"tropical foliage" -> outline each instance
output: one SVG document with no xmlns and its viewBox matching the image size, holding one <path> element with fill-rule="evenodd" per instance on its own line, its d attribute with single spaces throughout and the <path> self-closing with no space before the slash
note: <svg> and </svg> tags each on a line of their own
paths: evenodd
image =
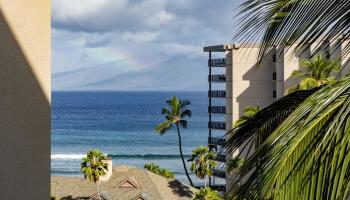
<svg viewBox="0 0 350 200">
<path fill-rule="evenodd" d="M 344 0 L 337 1 L 325 0 L 246 0 L 241 6 L 238 15 L 239 21 L 236 25 L 239 29 L 236 33 L 234 38 L 235 42 L 249 45 L 249 43 L 261 43 L 261 47 L 259 53 L 259 61 L 277 46 L 283 46 L 287 45 L 293 48 L 295 52 L 300 52 L 314 44 L 315 49 L 319 50 L 327 48 L 322 41 L 328 41 L 334 45 L 329 54 L 333 54 L 335 49 L 343 43 L 343 58 L 346 58 L 350 51 L 350 43 L 343 42 L 350 36 L 350 1 Z"/>
<path fill-rule="evenodd" d="M 319 89 L 300 91 L 290 94 L 258 113 L 253 118 L 232 131 L 233 135 L 226 144 L 226 149 L 235 150 L 249 141 L 258 139 L 259 146 L 247 159 L 241 167 L 231 186 L 231 194 L 238 199 L 340 199 L 348 199 L 350 187 L 350 77 L 343 80 L 325 86 Z M 304 96 L 297 101 L 290 101 L 300 94 Z M 271 115 L 272 111 L 281 115 Z"/>
<path fill-rule="evenodd" d="M 253 107 L 254 106 L 249 106 L 245 108 L 244 111 L 243 115 L 235 122 L 234 126 L 236 127 L 248 120 L 252 118 L 257 112 L 259 112 L 260 109 L 259 106 Z"/>
<path fill-rule="evenodd" d="M 200 191 L 196 192 L 195 195 L 194 200 L 223 200 L 223 198 L 215 191 L 208 187 L 206 188 L 201 188 Z"/>
<path fill-rule="evenodd" d="M 324 58 L 322 54 L 318 54 L 309 60 L 302 60 L 301 64 L 301 68 L 297 70 L 294 70 L 291 76 L 300 79 L 300 83 L 288 89 L 287 92 L 288 94 L 297 90 L 305 90 L 315 88 L 336 80 L 334 73 L 340 70 L 340 60 L 332 60 Z"/>
<path fill-rule="evenodd" d="M 211 177 L 213 175 L 212 168 L 212 167 L 216 167 L 217 163 L 211 159 L 214 159 L 216 155 L 214 152 L 209 151 L 208 147 L 204 146 L 199 146 L 192 151 L 193 159 L 191 166 L 191 170 L 195 173 L 197 177 L 204 180 L 204 185 L 206 188 L 206 179 L 207 177 Z"/>
<path fill-rule="evenodd" d="M 108 165 L 102 161 L 106 159 L 106 156 L 101 152 L 97 150 L 90 150 L 87 154 L 82 160 L 81 167 L 81 171 L 84 175 L 84 179 L 88 179 L 96 184 L 97 193 L 99 198 L 101 199 L 99 189 L 98 182 L 100 177 L 106 174 L 107 166 Z"/>
<path fill-rule="evenodd" d="M 237 157 L 238 158 L 230 159 L 226 162 L 226 170 L 229 172 L 233 172 L 233 170 L 240 168 L 243 164 L 244 163 L 244 159 Z"/>
<path fill-rule="evenodd" d="M 182 144 L 180 131 L 180 127 L 185 128 L 187 128 L 188 123 L 185 118 L 191 117 L 192 112 L 190 111 L 192 110 L 187 109 L 187 106 L 190 105 L 190 101 L 186 100 L 181 100 L 174 96 L 169 100 L 165 102 L 168 104 L 168 107 L 162 109 L 162 113 L 165 117 L 165 121 L 156 126 L 155 130 L 162 135 L 166 133 L 168 131 L 175 125 L 177 130 L 178 138 L 178 142 L 180 154 L 182 161 L 183 166 L 187 177 L 190 184 L 193 186 L 193 184 L 188 172 L 185 162 L 182 150 Z"/>
<path fill-rule="evenodd" d="M 161 168 L 157 165 L 153 163 L 148 163 L 150 164 L 146 164 L 145 163 L 144 168 L 154 173 L 164 177 L 167 178 L 175 178 L 174 174 L 170 171 L 166 169 L 162 168 Z"/>
<path fill-rule="evenodd" d="M 349 128 L 349 93 L 350 81 L 348 77 L 343 80 L 334 82 L 311 90 L 303 90 L 292 93 L 259 112 L 251 119 L 231 131 L 232 136 L 226 144 L 225 149 L 228 153 L 240 148 L 249 148 L 252 144 L 258 145 L 254 152 L 248 152 L 248 157 L 239 169 L 229 192 L 233 198 L 242 199 L 348 199 L 350 187 L 349 144 L 350 133 Z M 235 37 L 235 42 L 247 45 L 257 42 L 261 43 L 259 53 L 258 62 L 261 62 L 263 57 L 274 51 L 275 47 L 284 46 L 287 50 L 292 47 L 294 52 L 301 52 L 312 45 L 316 46 L 313 56 L 322 50 L 327 51 L 325 41 L 333 44 L 330 55 L 342 44 L 342 60 L 350 54 L 350 43 L 344 42 L 350 34 L 350 1 L 310 0 L 247 0 L 241 5 L 239 29 Z"/>
</svg>

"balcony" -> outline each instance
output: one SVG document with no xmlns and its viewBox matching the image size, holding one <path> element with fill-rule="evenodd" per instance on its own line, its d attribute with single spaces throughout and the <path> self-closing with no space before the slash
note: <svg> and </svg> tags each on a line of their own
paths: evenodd
<svg viewBox="0 0 350 200">
<path fill-rule="evenodd" d="M 208 137 L 208 144 L 211 145 L 219 145 L 221 146 L 225 144 L 226 140 L 224 138 L 220 137 Z"/>
<path fill-rule="evenodd" d="M 213 91 L 208 91 L 208 97 L 215 98 L 225 98 L 226 96 L 226 91 L 224 90 L 211 90 Z"/>
<path fill-rule="evenodd" d="M 211 170 L 213 171 L 213 176 L 221 178 L 225 178 L 226 176 L 226 172 L 223 170 L 215 169 Z"/>
<path fill-rule="evenodd" d="M 226 80 L 226 75 L 222 74 L 220 75 L 208 75 L 208 80 L 209 82 L 218 83 L 224 83 Z"/>
<path fill-rule="evenodd" d="M 217 161 L 218 162 L 224 162 L 222 163 L 226 162 L 226 155 L 218 154 L 217 154 L 215 158 L 213 160 Z"/>
<path fill-rule="evenodd" d="M 211 67 L 226 67 L 226 58 L 219 58 L 217 59 L 212 59 L 208 60 L 208 66 Z"/>
<path fill-rule="evenodd" d="M 208 128 L 210 129 L 225 130 L 226 128 L 226 123 L 224 122 L 208 122 Z"/>
<path fill-rule="evenodd" d="M 209 106 L 208 109 L 208 113 L 225 114 L 226 112 L 226 107 L 224 106 Z"/>
</svg>

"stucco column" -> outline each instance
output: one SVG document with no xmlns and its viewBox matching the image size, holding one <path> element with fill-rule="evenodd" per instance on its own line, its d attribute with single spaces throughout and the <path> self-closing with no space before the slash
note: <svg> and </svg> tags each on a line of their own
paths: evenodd
<svg viewBox="0 0 350 200">
<path fill-rule="evenodd" d="M 0 0 L 0 84 L 0 131 L 1 137 L 0 152 L 1 150 L 0 158 L 2 162 L 0 169 L 0 185 L 1 189 L 0 194 L 0 199 L 25 199 L 46 200 L 50 198 L 50 131 L 51 116 L 50 112 L 51 90 L 51 48 L 50 44 L 51 36 L 51 6 L 49 0 Z"/>
</svg>

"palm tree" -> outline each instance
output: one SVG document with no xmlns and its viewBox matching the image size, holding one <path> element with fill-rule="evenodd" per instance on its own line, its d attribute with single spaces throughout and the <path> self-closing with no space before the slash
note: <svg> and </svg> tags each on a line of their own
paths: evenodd
<svg viewBox="0 0 350 200">
<path fill-rule="evenodd" d="M 239 199 L 348 199 L 350 190 L 350 76 L 342 80 L 313 90 L 298 91 L 283 98 L 265 109 L 261 110 L 257 115 L 232 131 L 232 136 L 226 144 L 226 151 L 235 151 L 253 138 L 260 138 L 258 147 L 253 154 L 248 157 L 240 168 L 231 187 L 231 194 Z M 297 101 L 292 100 L 296 98 L 301 98 Z M 270 115 L 277 112 L 277 115 Z"/>
<path fill-rule="evenodd" d="M 287 46 L 289 48 L 293 46 L 294 52 L 301 52 L 312 45 L 318 50 L 327 50 L 327 45 L 324 45 L 324 41 L 328 41 L 335 46 L 329 53 L 333 54 L 335 50 L 343 44 L 343 58 L 346 58 L 350 53 L 350 43 L 345 43 L 350 33 L 350 1 L 312 0 L 246 0 L 241 6 L 237 17 L 240 19 L 236 25 L 239 29 L 236 32 L 234 39 L 236 43 L 240 43 L 248 46 L 252 43 L 261 43 L 259 54 L 259 64 L 265 55 L 269 54 L 276 46 Z M 316 50 L 313 55 L 318 54 Z"/>
<path fill-rule="evenodd" d="M 301 64 L 302 68 L 298 70 L 294 70 L 291 76 L 297 78 L 301 80 L 300 84 L 295 85 L 287 90 L 287 94 L 291 93 L 297 90 L 305 90 L 314 88 L 328 83 L 337 79 L 333 76 L 332 76 L 334 72 L 339 72 L 340 68 L 340 60 L 333 60 L 325 59 L 322 54 L 318 54 L 309 60 L 302 60 Z"/>
<path fill-rule="evenodd" d="M 93 181 L 96 185 L 97 192 L 99 200 L 100 199 L 101 199 L 98 182 L 100 177 L 106 174 L 107 166 L 108 165 L 102 161 L 106 159 L 106 156 L 101 152 L 97 150 L 90 150 L 87 154 L 82 160 L 81 167 L 81 171 L 84 175 L 85 180 L 87 178 L 91 181 Z"/>
<path fill-rule="evenodd" d="M 292 93 L 259 112 L 253 118 L 242 125 L 232 130 L 232 136 L 226 144 L 225 150 L 231 152 L 256 139 L 259 145 L 253 154 L 244 162 L 231 186 L 231 194 L 238 199 L 345 199 L 349 197 L 350 184 L 349 145 L 349 107 L 350 81 L 348 77 L 338 82 L 331 83 L 316 89 L 299 91 Z M 350 1 L 310 0 L 247 0 L 241 6 L 239 28 L 235 37 L 235 42 L 247 45 L 258 42 L 262 43 L 259 52 L 258 63 L 277 46 L 293 47 L 295 52 L 300 52 L 316 43 L 316 50 L 313 55 L 326 48 L 323 41 L 328 41 L 333 44 L 335 49 L 344 43 L 342 56 L 346 58 L 350 53 L 350 43 L 345 43 L 350 33 Z"/>
<path fill-rule="evenodd" d="M 178 138 L 178 142 L 180 154 L 185 172 L 191 186 L 193 186 L 192 180 L 191 179 L 188 173 L 183 154 L 182 149 L 182 144 L 180 130 L 180 126 L 183 128 L 187 128 L 188 122 L 184 119 L 187 117 L 191 117 L 192 111 L 186 108 L 190 103 L 188 100 L 182 100 L 178 99 L 175 95 L 171 99 L 166 101 L 167 105 L 168 103 L 168 108 L 163 108 L 161 113 L 165 116 L 166 120 L 158 125 L 156 126 L 155 130 L 162 135 L 164 134 L 171 129 L 173 125 L 175 125 L 177 130 Z"/>
<path fill-rule="evenodd" d="M 207 175 L 209 177 L 213 176 L 212 167 L 216 167 L 216 161 L 215 163 L 212 159 L 216 158 L 215 157 L 215 153 L 209 151 L 208 147 L 203 146 L 199 146 L 192 151 L 193 159 L 191 167 L 191 171 L 193 171 L 196 175 L 199 178 L 204 180 L 204 185 L 206 189 L 206 179 Z"/>
<path fill-rule="evenodd" d="M 153 163 L 148 163 L 150 164 L 146 164 L 145 163 L 144 168 L 154 173 L 164 177 L 167 178 L 173 178 L 171 179 L 175 178 L 174 174 L 170 170 L 163 168 L 162 168 L 157 165 Z"/>
<path fill-rule="evenodd" d="M 253 107 L 254 106 L 249 106 L 244 109 L 244 114 L 235 122 L 234 127 L 236 127 L 242 124 L 247 121 L 247 120 L 252 118 L 257 112 L 259 112 L 260 109 L 259 106 Z"/>
</svg>

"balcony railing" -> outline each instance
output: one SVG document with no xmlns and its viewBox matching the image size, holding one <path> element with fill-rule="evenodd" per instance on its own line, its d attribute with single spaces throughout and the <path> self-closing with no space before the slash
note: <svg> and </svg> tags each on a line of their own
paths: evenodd
<svg viewBox="0 0 350 200">
<path fill-rule="evenodd" d="M 217 58 L 219 59 L 214 59 L 208 60 L 208 66 L 211 67 L 226 67 L 226 58 Z"/>
<path fill-rule="evenodd" d="M 225 178 L 226 176 L 226 172 L 223 170 L 215 169 L 211 170 L 213 171 L 213 176 L 221 178 Z"/>
<path fill-rule="evenodd" d="M 211 145 L 219 145 L 221 146 L 225 144 L 226 140 L 224 138 L 220 137 L 208 137 L 208 144 Z"/>
<path fill-rule="evenodd" d="M 224 90 L 211 90 L 213 91 L 208 91 L 208 97 L 217 98 L 225 98 L 226 96 L 226 91 Z"/>
<path fill-rule="evenodd" d="M 222 74 L 220 75 L 208 75 L 208 81 L 211 82 L 225 82 L 226 80 L 226 75 Z"/>
<path fill-rule="evenodd" d="M 225 130 L 226 128 L 226 123 L 224 122 L 208 122 L 208 128 L 211 129 Z"/>
<path fill-rule="evenodd" d="M 208 113 L 212 113 L 225 114 L 226 112 L 226 107 L 224 106 L 208 106 Z"/>
</svg>

